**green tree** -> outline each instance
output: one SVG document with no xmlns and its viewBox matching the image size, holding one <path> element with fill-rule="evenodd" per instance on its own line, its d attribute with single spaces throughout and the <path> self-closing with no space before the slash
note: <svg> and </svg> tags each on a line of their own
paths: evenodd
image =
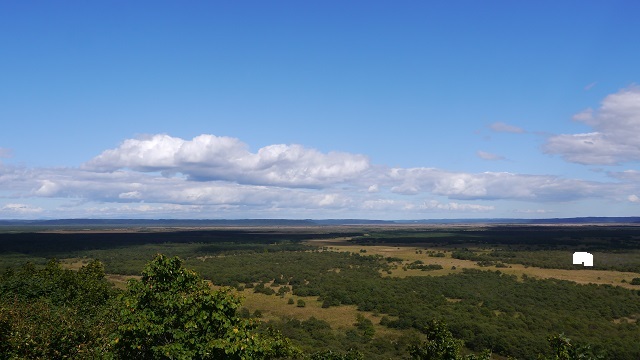
<svg viewBox="0 0 640 360">
<path fill-rule="evenodd" d="M 350 349 L 349 351 L 343 354 L 334 352 L 330 350 L 326 350 L 321 352 L 316 353 L 310 356 L 310 360 L 363 360 L 364 356 L 358 351 L 354 349 Z"/>
<path fill-rule="evenodd" d="M 587 345 L 578 345 L 572 344 L 570 339 L 563 334 L 548 336 L 548 341 L 552 351 L 552 357 L 543 357 L 539 356 L 540 359 L 547 360 L 600 360 L 605 358 L 604 354 L 597 354 Z"/>
<path fill-rule="evenodd" d="M 375 334 L 375 329 L 371 320 L 367 318 L 365 318 L 362 314 L 358 313 L 356 317 L 356 321 L 355 326 L 362 334 L 366 339 L 372 339 Z"/>
<path fill-rule="evenodd" d="M 112 343 L 117 356 L 127 359 L 194 359 L 267 359 L 297 355 L 299 351 L 278 333 L 271 331 L 259 333 L 255 331 L 257 324 L 249 319 L 242 319 L 237 313 L 241 301 L 226 288 L 215 291 L 195 272 L 183 268 L 181 260 L 176 257 L 170 259 L 163 255 L 157 255 L 144 269 L 141 280 L 130 280 L 127 291 L 122 296 L 121 324 L 114 335 Z"/>
<path fill-rule="evenodd" d="M 427 340 L 419 344 L 410 346 L 409 351 L 412 358 L 418 360 L 459 360 L 459 352 L 463 342 L 454 338 L 443 322 L 439 321 L 432 321 L 427 330 Z"/>
<path fill-rule="evenodd" d="M 413 345 L 409 347 L 409 352 L 412 358 L 416 360 L 491 360 L 491 355 L 490 351 L 486 350 L 479 356 L 474 355 L 460 356 L 460 351 L 463 345 L 463 341 L 455 339 L 444 323 L 440 321 L 434 320 L 428 326 L 426 330 L 427 340 L 419 344 Z"/>
<path fill-rule="evenodd" d="M 0 279 L 0 358 L 17 359 L 86 358 L 95 357 L 105 352 L 106 338 L 111 330 L 115 329 L 115 323 L 109 315 L 112 311 L 113 289 L 104 277 L 104 271 L 101 263 L 94 260 L 77 271 L 63 269 L 57 261 L 52 260 L 43 268 L 38 268 L 28 263 L 19 269 L 7 271 Z"/>
</svg>

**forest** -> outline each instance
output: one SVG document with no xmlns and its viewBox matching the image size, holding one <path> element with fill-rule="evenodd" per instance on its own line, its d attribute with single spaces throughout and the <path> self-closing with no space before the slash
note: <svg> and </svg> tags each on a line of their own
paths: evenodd
<svg viewBox="0 0 640 360">
<path fill-rule="evenodd" d="M 156 359 L 201 358 L 258 359 L 265 358 L 360 359 L 640 359 L 640 227 L 631 226 L 535 226 L 525 225 L 395 227 L 364 225 L 340 226 L 213 228 L 70 230 L 52 229 L 34 232 L 27 228 L 0 230 L 0 358 L 145 358 Z M 571 263 L 572 251 L 590 251 L 596 259 L 592 270 Z"/>
</svg>

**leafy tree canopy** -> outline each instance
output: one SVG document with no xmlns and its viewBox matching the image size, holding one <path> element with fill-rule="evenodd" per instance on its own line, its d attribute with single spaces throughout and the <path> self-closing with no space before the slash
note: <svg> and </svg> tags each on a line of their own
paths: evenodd
<svg viewBox="0 0 640 360">
<path fill-rule="evenodd" d="M 195 272 L 183 268 L 181 260 L 176 257 L 170 259 L 163 255 L 158 255 L 144 268 L 142 280 L 130 280 L 128 289 L 122 296 L 121 324 L 117 329 L 112 343 L 118 356 L 122 358 L 149 359 L 165 358 L 170 359 L 268 359 L 295 355 L 297 351 L 287 340 L 275 332 L 259 333 L 255 331 L 256 325 L 253 321 L 239 317 L 237 311 L 240 306 L 240 300 L 225 288 L 215 291 Z"/>
</svg>

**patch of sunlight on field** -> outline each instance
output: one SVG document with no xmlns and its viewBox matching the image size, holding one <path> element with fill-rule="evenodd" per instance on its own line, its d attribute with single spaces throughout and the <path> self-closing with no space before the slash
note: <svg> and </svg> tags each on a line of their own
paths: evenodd
<svg viewBox="0 0 640 360">
<path fill-rule="evenodd" d="M 141 279 L 141 276 L 133 275 L 107 274 L 105 274 L 105 278 L 117 288 L 122 290 L 126 289 L 128 279 Z M 91 262 L 91 259 L 83 258 L 67 258 L 62 260 L 61 258 L 60 263 L 63 268 L 72 270 L 76 271 Z"/>
<path fill-rule="evenodd" d="M 616 319 L 615 318 L 612 322 L 616 324 L 628 324 L 626 323 L 632 324 L 637 323 L 640 318 L 640 314 L 633 314 L 628 317 L 624 317 Z"/>
<path fill-rule="evenodd" d="M 72 270 L 78 270 L 82 267 L 88 264 L 91 260 L 92 259 L 80 258 L 68 258 L 60 260 L 61 267 Z"/>
<path fill-rule="evenodd" d="M 640 285 L 630 285 L 632 278 L 640 277 L 638 273 L 606 270 L 600 270 L 578 269 L 574 270 L 564 269 L 551 269 L 526 266 L 519 264 L 507 264 L 509 268 L 498 268 L 494 266 L 480 267 L 476 261 L 455 259 L 451 258 L 451 251 L 440 248 L 430 248 L 411 246 L 381 246 L 377 245 L 365 246 L 348 242 L 349 238 L 314 240 L 305 242 L 310 245 L 326 247 L 330 251 L 359 253 L 363 255 L 380 255 L 384 257 L 395 257 L 404 259 L 402 264 L 391 270 L 391 274 L 383 273 L 383 276 L 403 277 L 412 276 L 441 276 L 462 271 L 463 268 L 498 271 L 520 277 L 524 274 L 530 277 L 542 279 L 552 278 L 571 281 L 582 284 L 606 284 L 640 291 Z M 416 260 L 422 260 L 426 265 L 433 264 L 438 264 L 442 266 L 442 270 L 425 271 L 414 269 L 403 270 L 402 267 Z M 426 251 L 444 252 L 446 257 L 429 257 Z M 478 248 L 473 251 L 480 251 Z M 455 270 L 451 268 L 455 266 Z"/>
<path fill-rule="evenodd" d="M 317 301 L 317 297 L 303 297 L 292 295 L 289 293 L 282 297 L 275 295 L 267 295 L 259 293 L 254 293 L 252 288 L 237 292 L 242 299 L 242 306 L 247 308 L 252 313 L 258 309 L 262 314 L 262 320 L 266 321 L 271 320 L 278 320 L 282 318 L 294 318 L 300 320 L 306 320 L 312 317 L 325 321 L 331 325 L 332 329 L 337 330 L 345 330 L 353 328 L 358 313 L 372 321 L 376 332 L 376 336 L 386 336 L 399 337 L 403 332 L 382 326 L 379 323 L 382 315 L 375 315 L 371 312 L 358 311 L 356 305 L 346 305 L 334 306 L 327 308 L 322 308 L 322 302 Z M 305 302 L 305 307 L 298 307 L 297 304 L 299 298 Z M 288 304 L 289 297 L 294 299 L 294 304 Z"/>
<path fill-rule="evenodd" d="M 526 268 L 524 265 L 514 264 L 510 268 L 498 269 L 504 273 L 520 276 L 523 274 L 537 278 L 551 278 L 571 281 L 582 284 L 606 284 L 631 289 L 640 290 L 640 285 L 632 285 L 629 283 L 633 278 L 638 277 L 638 273 L 601 270 L 584 270 L 550 269 L 531 267 Z M 622 280 L 626 281 L 624 284 Z"/>
<path fill-rule="evenodd" d="M 106 277 L 109 282 L 113 283 L 116 288 L 118 289 L 125 290 L 127 286 L 127 281 L 130 279 L 135 279 L 140 280 L 142 276 L 130 275 L 125 275 L 107 274 Z"/>
</svg>

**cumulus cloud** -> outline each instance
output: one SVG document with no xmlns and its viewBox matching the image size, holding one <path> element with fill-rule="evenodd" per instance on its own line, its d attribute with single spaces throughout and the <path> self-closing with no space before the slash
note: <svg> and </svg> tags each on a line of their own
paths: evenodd
<svg viewBox="0 0 640 360">
<path fill-rule="evenodd" d="M 495 154 L 479 150 L 479 151 L 476 152 L 477 156 L 481 158 L 481 159 L 493 161 L 498 160 L 502 160 L 506 159 L 502 156 Z"/>
<path fill-rule="evenodd" d="M 638 195 L 633 194 L 633 195 L 628 196 L 628 200 L 631 202 L 638 203 L 640 203 L 640 197 L 636 196 Z"/>
<path fill-rule="evenodd" d="M 588 109 L 579 113 L 574 116 L 574 121 L 581 122 L 591 127 L 594 131 L 586 133 L 556 135 L 549 138 L 543 148 L 546 153 L 561 155 L 566 161 L 588 165 L 612 165 L 640 160 L 640 142 L 637 137 L 640 132 L 640 87 L 631 87 L 610 95 L 603 100 L 599 109 L 595 110 Z"/>
<path fill-rule="evenodd" d="M 523 133 L 527 132 L 523 129 L 519 127 L 507 124 L 503 122 L 494 122 L 496 123 L 492 123 L 489 127 L 490 129 L 496 132 L 513 133 Z"/>
<path fill-rule="evenodd" d="M 108 150 L 84 164 L 83 169 L 98 171 L 113 171 L 125 168 L 142 172 L 183 173 L 192 180 L 203 181 L 220 180 L 237 182 L 243 184 L 310 187 L 320 187 L 343 182 L 355 178 L 369 169 L 370 165 L 368 160 L 364 155 L 336 152 L 324 153 L 298 145 L 289 145 L 279 144 L 266 146 L 253 153 L 249 151 L 246 144 L 235 138 L 201 135 L 189 140 L 185 140 L 167 135 L 155 135 L 145 138 L 125 140 L 118 148 Z"/>
</svg>

